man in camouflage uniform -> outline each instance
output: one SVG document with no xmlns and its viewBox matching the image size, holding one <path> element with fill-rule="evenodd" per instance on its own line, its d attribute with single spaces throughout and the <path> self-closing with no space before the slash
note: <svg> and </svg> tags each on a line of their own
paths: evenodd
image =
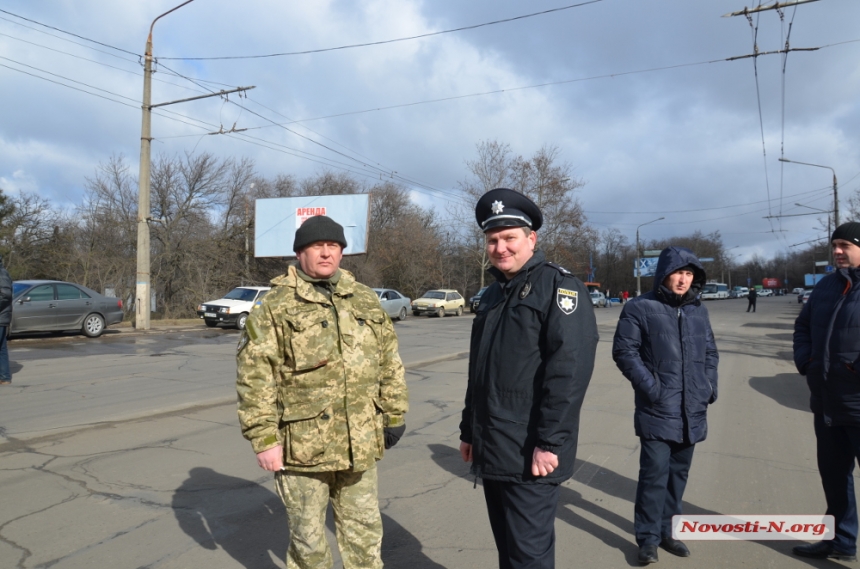
<svg viewBox="0 0 860 569">
<path fill-rule="evenodd" d="M 382 458 L 384 449 L 394 445 L 405 430 L 404 415 L 408 408 L 404 369 L 398 353 L 398 341 L 391 322 L 382 309 L 376 294 L 339 266 L 346 243 L 342 227 L 326 216 L 310 217 L 297 231 L 294 244 L 299 266 L 290 266 L 287 273 L 272 281 L 273 288 L 249 316 L 238 349 L 238 412 L 243 434 L 251 443 L 261 467 L 275 473 L 276 489 L 286 507 L 291 540 L 287 555 L 287 568 L 329 569 L 333 562 L 325 534 L 325 516 L 328 503 L 332 503 L 338 544 L 345 569 L 382 567 L 381 554 L 382 524 L 378 506 L 376 461 Z"/>
</svg>

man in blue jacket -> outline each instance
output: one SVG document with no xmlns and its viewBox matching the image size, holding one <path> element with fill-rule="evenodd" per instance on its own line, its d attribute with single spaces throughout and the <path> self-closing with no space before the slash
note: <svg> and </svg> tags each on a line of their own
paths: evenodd
<svg viewBox="0 0 860 569">
<path fill-rule="evenodd" d="M 567 270 L 547 261 L 537 246 L 537 232 L 543 222 L 541 210 L 526 196 L 510 189 L 499 188 L 487 192 L 476 205 L 476 218 L 486 237 L 486 249 L 496 281 L 483 294 L 472 328 L 467 392 L 460 427 L 461 455 L 476 477 L 481 477 L 491 526 L 497 546 L 499 569 L 550 569 L 554 567 L 555 547 L 554 525 L 560 483 L 572 477 L 576 455 L 580 410 L 593 369 L 598 336 L 596 322 L 590 296 L 584 284 Z"/>
<path fill-rule="evenodd" d="M 698 297 L 706 281 L 705 270 L 691 250 L 679 247 L 668 247 L 661 252 L 655 274 L 653 290 L 624 304 L 614 337 L 613 358 L 621 372 L 632 384 L 635 394 L 634 427 L 641 444 L 640 467 L 634 514 L 634 531 L 639 550 L 639 563 L 644 564 L 658 562 L 657 546 L 683 558 L 691 554 L 685 544 L 672 538 L 672 516 L 681 514 L 682 499 L 696 443 L 705 440 L 707 433 L 706 413 L 708 405 L 716 401 L 718 354 L 707 311 Z"/>
<path fill-rule="evenodd" d="M 803 557 L 855 561 L 858 524 L 853 475 L 855 461 L 860 455 L 860 332 L 860 224 L 856 222 L 841 224 L 833 233 L 831 240 L 836 272 L 826 276 L 817 284 L 795 323 L 794 338 L 794 360 L 799 373 L 806 376 L 811 395 L 810 401 L 817 444 L 818 466 L 827 505 L 826 515 L 835 516 L 835 539 L 794 547 L 792 552 Z"/>
</svg>

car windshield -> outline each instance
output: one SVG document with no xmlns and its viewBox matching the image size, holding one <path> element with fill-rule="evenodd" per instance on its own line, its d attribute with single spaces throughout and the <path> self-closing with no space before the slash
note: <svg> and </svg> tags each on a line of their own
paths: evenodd
<svg viewBox="0 0 860 569">
<path fill-rule="evenodd" d="M 31 287 L 32 285 L 21 283 L 13 283 L 13 298 L 18 296 L 25 291 Z"/>
<path fill-rule="evenodd" d="M 715 293 L 718 291 L 717 286 L 716 284 L 705 284 L 704 288 L 703 288 L 702 292 L 707 293 Z"/>
<path fill-rule="evenodd" d="M 593 292 L 590 293 L 590 294 L 592 298 L 599 298 L 599 293 L 595 291 Z"/>
<path fill-rule="evenodd" d="M 482 296 L 482 294 L 486 291 L 487 287 L 484 287 L 477 292 L 475 296 L 478 297 Z"/>
<path fill-rule="evenodd" d="M 445 298 L 445 293 L 440 291 L 427 291 L 423 296 L 423 298 L 444 300 Z"/>
<path fill-rule="evenodd" d="M 382 298 L 383 292 L 382 290 L 375 290 L 376 293 L 379 298 Z"/>
<path fill-rule="evenodd" d="M 244 301 L 253 301 L 258 291 L 254 289 L 242 288 L 236 288 L 223 297 L 226 299 L 230 299 Z"/>
</svg>

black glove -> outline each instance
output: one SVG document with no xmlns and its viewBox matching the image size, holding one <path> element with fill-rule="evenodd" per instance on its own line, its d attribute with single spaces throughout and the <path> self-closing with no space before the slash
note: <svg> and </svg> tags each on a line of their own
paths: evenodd
<svg viewBox="0 0 860 569">
<path fill-rule="evenodd" d="M 385 449 L 389 449 L 396 445 L 405 432 L 405 424 L 395 427 L 384 427 L 384 443 Z"/>
</svg>

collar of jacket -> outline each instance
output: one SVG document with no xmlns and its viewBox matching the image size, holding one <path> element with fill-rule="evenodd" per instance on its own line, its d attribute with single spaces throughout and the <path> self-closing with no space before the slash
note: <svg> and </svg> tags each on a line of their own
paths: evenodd
<svg viewBox="0 0 860 569">
<path fill-rule="evenodd" d="M 689 304 L 697 304 L 700 302 L 698 298 L 698 292 L 691 287 L 684 295 L 679 295 L 670 291 L 663 285 L 661 283 L 657 289 L 656 295 L 659 299 L 661 301 L 673 307 L 680 307 Z"/>
<path fill-rule="evenodd" d="M 860 267 L 855 268 L 841 268 L 837 270 L 843 278 L 850 283 L 850 287 L 852 288 L 857 285 L 858 282 L 860 282 Z"/>
<path fill-rule="evenodd" d="M 298 296 L 308 301 L 323 304 L 330 304 L 330 301 L 321 293 L 315 290 L 313 284 L 301 278 L 298 273 L 296 265 L 289 265 L 287 273 L 271 280 L 272 286 L 283 286 L 294 288 Z M 356 281 L 353 275 L 348 271 L 343 269 L 339 269 L 340 276 L 336 284 L 333 294 L 340 297 L 347 297 L 354 294 Z"/>
<path fill-rule="evenodd" d="M 509 280 L 501 271 L 494 267 L 490 267 L 488 270 L 497 280 L 504 287 L 510 285 L 508 284 L 520 280 L 521 275 L 526 275 L 537 266 L 545 262 L 545 256 L 542 250 L 536 248 L 531 258 L 527 261 L 516 275 Z"/>
</svg>

